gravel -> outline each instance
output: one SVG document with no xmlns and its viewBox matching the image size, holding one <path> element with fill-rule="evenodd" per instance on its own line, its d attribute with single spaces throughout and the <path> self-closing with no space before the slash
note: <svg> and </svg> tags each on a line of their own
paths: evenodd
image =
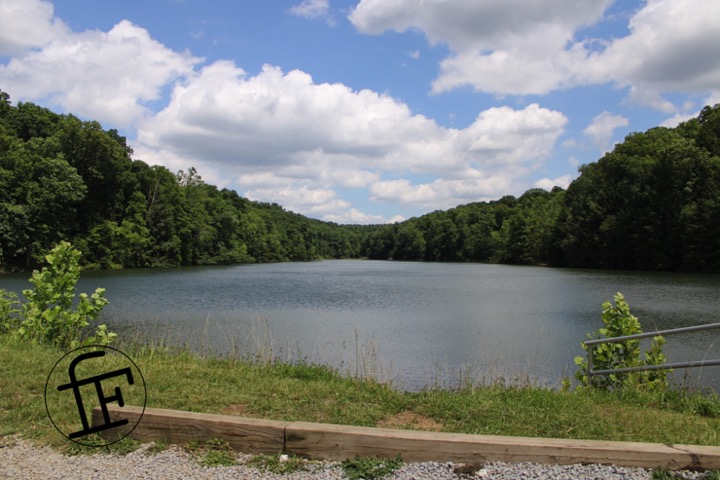
<svg viewBox="0 0 720 480">
<path fill-rule="evenodd" d="M 238 454 L 238 465 L 227 467 L 201 467 L 194 457 L 182 449 L 172 446 L 158 453 L 152 453 L 152 444 L 143 445 L 140 449 L 126 455 L 102 454 L 71 456 L 64 455 L 47 446 L 36 446 L 20 438 L 0 438 L 0 479 L 20 479 L 25 480 L 44 479 L 95 479 L 99 480 L 122 479 L 133 479 L 174 480 L 179 479 L 224 480 L 237 479 L 248 480 L 271 479 L 296 480 L 335 480 L 346 479 L 338 462 L 307 462 L 308 471 L 279 475 L 261 471 L 244 464 L 251 456 Z M 646 480 L 651 478 L 651 471 L 644 469 L 594 465 L 543 465 L 527 463 L 488 463 L 484 465 L 459 465 L 448 463 L 426 462 L 407 464 L 386 479 L 393 480 L 441 480 L 445 479 L 510 480 L 550 479 L 557 480 L 611 480 L 615 479 Z M 701 478 L 700 474 L 683 472 L 681 478 L 692 479 Z"/>
</svg>

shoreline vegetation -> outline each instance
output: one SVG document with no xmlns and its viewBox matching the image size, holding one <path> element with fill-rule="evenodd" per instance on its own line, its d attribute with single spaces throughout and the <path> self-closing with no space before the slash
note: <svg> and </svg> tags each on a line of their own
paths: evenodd
<svg viewBox="0 0 720 480">
<path fill-rule="evenodd" d="M 675 444 L 720 445 L 720 399 L 716 394 L 676 390 L 652 391 L 637 389 L 606 391 L 594 388 L 556 389 L 529 384 L 515 385 L 499 381 L 468 385 L 454 389 L 427 389 L 417 392 L 400 391 L 390 383 L 382 383 L 370 378 L 342 374 L 328 367 L 301 362 L 291 363 L 269 359 L 259 360 L 204 355 L 187 349 L 129 343 L 115 345 L 138 365 L 147 384 L 147 407 L 268 419 L 492 435 L 630 441 Z M 3 387 L 0 403 L 0 436 L 17 435 L 62 449 L 69 448 L 68 442 L 54 428 L 48 419 L 44 401 L 44 383 L 53 366 L 66 352 L 58 347 L 15 338 L 4 333 L 0 338 L 0 383 Z M 77 423 L 76 407 L 68 402 L 68 409 L 55 421 L 70 428 Z M 123 359 L 109 354 L 104 359 L 109 370 L 122 364 Z"/>
<path fill-rule="evenodd" d="M 104 130 L 98 122 L 83 121 L 70 114 L 57 114 L 33 103 L 12 104 L 9 93 L 0 91 L 0 232 L 0 271 L 32 271 L 55 245 L 66 240 L 83 252 L 82 268 L 103 269 L 216 265 L 351 258 L 542 265 L 607 269 L 720 272 L 720 104 L 704 107 L 698 116 L 672 128 L 657 127 L 641 133 L 632 133 L 596 162 L 579 167 L 579 175 L 566 189 L 556 186 L 550 191 L 534 187 L 518 197 L 509 194 L 497 200 L 474 202 L 389 225 L 343 225 L 312 219 L 283 209 L 280 205 L 250 201 L 233 191 L 205 183 L 195 168 L 174 173 L 162 166 L 153 166 L 133 157 L 133 149 L 116 130 Z"/>
</svg>

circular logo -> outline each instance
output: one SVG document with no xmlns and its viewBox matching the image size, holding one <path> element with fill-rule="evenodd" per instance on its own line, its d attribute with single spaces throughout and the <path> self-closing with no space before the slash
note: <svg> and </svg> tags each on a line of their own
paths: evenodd
<svg viewBox="0 0 720 480">
<path fill-rule="evenodd" d="M 131 433 L 140 421 L 145 410 L 147 393 L 144 379 L 137 365 L 121 351 L 109 346 L 91 345 L 78 348 L 69 352 L 57 361 L 48 376 L 45 386 L 45 404 L 48 415 L 55 428 L 64 436 L 70 440 L 81 445 L 99 447 L 110 445 L 122 439 Z M 122 411 L 128 405 L 128 411 Z M 137 408 L 142 409 L 138 415 Z"/>
</svg>

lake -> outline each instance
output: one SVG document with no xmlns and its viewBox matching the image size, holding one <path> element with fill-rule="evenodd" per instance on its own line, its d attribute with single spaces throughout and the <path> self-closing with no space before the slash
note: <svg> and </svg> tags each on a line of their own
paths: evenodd
<svg viewBox="0 0 720 480">
<path fill-rule="evenodd" d="M 572 376 L 576 369 L 572 358 L 585 353 L 580 346 L 587 333 L 601 328 L 601 304 L 621 291 L 646 331 L 720 322 L 720 276 L 676 273 L 616 272 L 496 265 L 340 260 L 334 261 L 168 269 L 149 269 L 84 273 L 78 291 L 89 293 L 97 287 L 105 287 L 110 304 L 103 312 L 103 321 L 124 337 L 157 340 L 220 354 L 247 354 L 262 358 L 271 356 L 326 364 L 355 375 L 371 374 L 382 380 L 392 380 L 398 388 L 414 390 L 430 386 L 456 387 L 466 381 L 491 381 L 498 379 L 558 386 L 563 376 Z M 720 357 L 720 330 L 669 337 L 665 350 L 669 362 Z M 674 381 L 719 388 L 720 366 L 675 372 Z M 30 286 L 26 276 L 1 275 L 0 287 L 17 291 Z"/>
</svg>

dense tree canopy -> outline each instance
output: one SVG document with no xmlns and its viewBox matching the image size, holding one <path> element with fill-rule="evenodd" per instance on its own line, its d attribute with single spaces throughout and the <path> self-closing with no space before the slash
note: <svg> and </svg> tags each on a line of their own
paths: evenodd
<svg viewBox="0 0 720 480">
<path fill-rule="evenodd" d="M 699 116 L 673 129 L 655 128 L 643 133 L 633 133 L 597 162 L 582 166 L 579 177 L 565 191 L 557 187 L 551 191 L 531 189 L 518 198 L 508 196 L 496 201 L 463 205 L 444 212 L 435 212 L 400 224 L 379 229 L 364 240 L 364 252 L 369 258 L 438 261 L 473 261 L 619 269 L 720 271 L 720 105 L 703 109 Z"/>
<path fill-rule="evenodd" d="M 83 252 L 85 266 L 96 268 L 146 267 L 349 258 L 526 264 L 628 269 L 720 271 L 720 105 L 704 108 L 699 116 L 673 129 L 659 128 L 630 135 L 599 161 L 581 167 L 579 177 L 566 189 L 530 189 L 518 198 L 509 195 L 496 201 L 471 203 L 445 211 L 438 211 L 394 225 L 350 226 L 318 221 L 284 210 L 278 205 L 248 201 L 233 191 L 208 185 L 194 168 L 176 173 L 132 159 L 132 150 L 116 130 L 105 131 L 97 122 L 84 122 L 71 115 L 59 115 L 31 103 L 12 104 L 8 94 L 0 91 L 0 270 L 33 268 L 59 241 L 70 241 Z"/>
<path fill-rule="evenodd" d="M 195 169 L 174 173 L 165 168 L 131 159 L 132 150 L 115 130 L 106 131 L 96 122 L 84 122 L 71 115 L 58 115 L 44 108 L 28 103 L 11 104 L 9 95 L 0 91 L 0 269 L 25 269 L 35 265 L 61 240 L 72 241 L 83 253 L 84 265 L 97 268 L 147 267 L 359 257 L 363 230 L 310 219 L 284 210 L 279 206 L 248 201 L 232 191 L 206 184 Z"/>
</svg>

